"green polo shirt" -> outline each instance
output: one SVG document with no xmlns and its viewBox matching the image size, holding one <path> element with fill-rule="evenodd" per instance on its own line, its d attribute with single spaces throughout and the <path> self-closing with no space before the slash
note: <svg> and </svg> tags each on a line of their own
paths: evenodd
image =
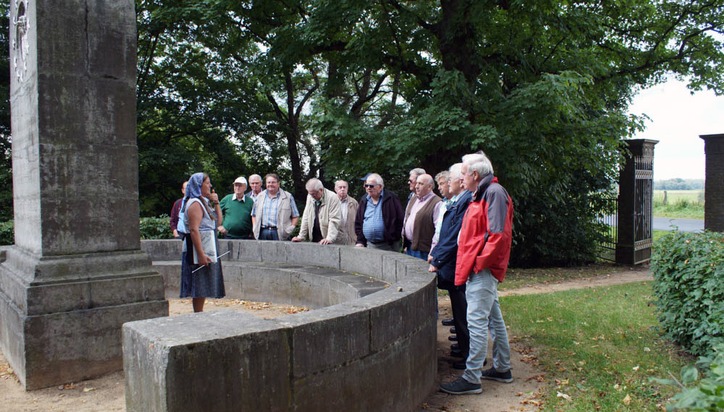
<svg viewBox="0 0 724 412">
<path fill-rule="evenodd" d="M 224 197 L 220 202 L 220 207 L 223 214 L 223 227 L 228 231 L 226 238 L 234 239 L 247 238 L 251 237 L 252 231 L 252 227 L 251 212 L 253 208 L 254 201 L 248 195 L 244 195 L 243 199 L 239 200 L 235 198 L 235 194 L 232 193 Z"/>
</svg>

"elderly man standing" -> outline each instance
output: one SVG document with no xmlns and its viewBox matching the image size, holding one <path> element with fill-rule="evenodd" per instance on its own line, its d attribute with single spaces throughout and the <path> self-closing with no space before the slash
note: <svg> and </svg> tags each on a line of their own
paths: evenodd
<svg viewBox="0 0 724 412">
<path fill-rule="evenodd" d="M 422 174 L 417 177 L 417 182 L 415 188 L 416 195 L 411 199 L 406 208 L 402 232 L 402 236 L 406 246 L 405 253 L 411 256 L 426 260 L 431 249 L 432 245 L 432 240 L 435 233 L 435 223 L 437 222 L 441 204 L 441 199 L 433 193 L 434 182 L 432 177 L 428 174 Z"/>
<path fill-rule="evenodd" d="M 407 198 L 409 202 L 415 196 L 416 190 L 417 178 L 421 175 L 426 173 L 425 169 L 421 168 L 415 168 L 411 170 L 410 169 L 408 181 L 410 193 L 409 193 Z"/>
<path fill-rule="evenodd" d="M 356 214 L 359 206 L 357 201 L 348 195 L 348 191 L 349 187 L 347 182 L 343 180 L 339 180 L 335 182 L 335 192 L 340 200 L 341 212 L 340 232 L 336 243 L 344 245 L 354 245 L 357 239 L 354 226 L 355 226 Z"/>
<path fill-rule="evenodd" d="M 438 288 L 447 290 L 449 294 L 453 316 L 453 323 L 458 341 L 458 350 L 450 353 L 456 356 L 460 356 L 464 360 L 453 363 L 453 369 L 466 369 L 465 361 L 469 352 L 469 336 L 466 316 L 467 306 L 465 285 L 458 286 L 454 284 L 458 245 L 458 235 L 462 226 L 463 218 L 472 197 L 472 193 L 464 188 L 461 170 L 462 164 L 458 163 L 450 167 L 448 189 L 441 189 L 441 193 L 451 195 L 451 203 L 446 209 L 440 227 L 440 235 L 437 243 L 433 246 L 428 261 L 430 262 L 429 271 L 437 273 L 437 280 Z"/>
<path fill-rule="evenodd" d="M 401 204 L 398 198 L 392 191 L 384 190 L 384 181 L 378 173 L 372 173 L 367 176 L 364 186 L 367 194 L 360 199 L 355 222 L 355 231 L 357 238 L 356 247 L 365 247 L 396 252 L 400 250 L 400 237 L 404 216 Z"/>
<path fill-rule="evenodd" d="M 291 193 L 285 191 L 280 188 L 279 179 L 278 175 L 271 173 L 265 176 L 266 190 L 260 193 L 254 203 L 254 207 L 252 211 L 252 216 L 253 232 L 256 239 L 261 240 L 288 240 L 299 219 L 299 213 L 295 202 Z"/>
<path fill-rule="evenodd" d="M 506 329 L 498 299 L 497 285 L 504 280 L 507 270 L 512 242 L 513 202 L 506 190 L 499 184 L 488 158 L 481 152 L 464 156 L 462 170 L 465 188 L 475 191 L 465 214 L 459 236 L 455 277 L 455 286 L 466 285 L 467 315 L 470 344 L 469 354 L 463 375 L 455 381 L 441 384 L 440 390 L 452 394 L 482 393 L 481 378 L 507 383 L 513 382 L 510 361 L 510 348 Z M 487 339 L 489 326 L 493 334 L 493 368 L 482 370 L 487 352 Z"/>
<path fill-rule="evenodd" d="M 250 197 L 244 194 L 247 187 L 247 181 L 245 177 L 241 176 L 234 181 L 234 193 L 227 195 L 220 201 L 220 205 L 223 216 L 223 225 L 218 226 L 218 231 L 228 239 L 249 239 L 252 234 L 252 225 L 251 214 L 254 202 Z"/>
<path fill-rule="evenodd" d="M 306 183 L 306 189 L 308 193 L 306 205 L 303 213 L 301 226 L 299 236 L 292 238 L 292 242 L 299 242 L 309 239 L 313 242 L 325 245 L 333 243 L 338 239 L 341 216 L 340 203 L 339 199 L 335 193 L 329 190 L 324 188 L 322 183 L 319 179 L 313 178 Z"/>
<path fill-rule="evenodd" d="M 249 184 L 251 188 L 248 195 L 252 200 L 256 201 L 257 197 L 262 191 L 262 179 L 260 175 L 256 174 L 252 174 L 249 178 Z"/>
</svg>

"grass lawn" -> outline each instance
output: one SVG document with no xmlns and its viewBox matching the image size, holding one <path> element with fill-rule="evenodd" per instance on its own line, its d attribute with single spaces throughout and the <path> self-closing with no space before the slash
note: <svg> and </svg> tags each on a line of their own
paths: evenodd
<svg viewBox="0 0 724 412">
<path fill-rule="evenodd" d="M 503 313 L 512 335 L 536 351 L 539 366 L 545 373 L 547 385 L 543 410 L 552 411 L 659 411 L 676 392 L 673 388 L 649 382 L 649 377 L 670 378 L 670 373 L 678 378 L 681 367 L 692 362 L 693 358 L 680 355 L 675 347 L 659 337 L 650 282 L 638 283 L 591 289 L 575 290 L 546 294 L 501 297 Z"/>
</svg>

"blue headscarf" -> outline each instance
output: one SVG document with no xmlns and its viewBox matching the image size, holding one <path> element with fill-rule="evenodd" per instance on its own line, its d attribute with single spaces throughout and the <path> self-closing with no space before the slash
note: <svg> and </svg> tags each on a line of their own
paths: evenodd
<svg viewBox="0 0 724 412">
<path fill-rule="evenodd" d="M 199 198 L 202 196 L 201 192 L 201 188 L 205 177 L 205 174 L 201 172 L 195 173 L 189 178 L 185 194 L 185 200 L 191 198 Z"/>
</svg>

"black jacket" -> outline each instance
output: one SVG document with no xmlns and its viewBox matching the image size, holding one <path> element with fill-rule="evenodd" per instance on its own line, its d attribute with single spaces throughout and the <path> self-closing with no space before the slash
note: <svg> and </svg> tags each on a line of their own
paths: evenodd
<svg viewBox="0 0 724 412">
<path fill-rule="evenodd" d="M 394 192 L 385 189 L 382 194 L 382 213 L 384 225 L 384 241 L 390 244 L 400 240 L 401 236 L 402 227 L 404 219 L 404 212 L 398 197 Z M 359 206 L 356 217 L 355 226 L 355 232 L 357 236 L 357 243 L 367 246 L 367 240 L 363 233 L 363 225 L 365 212 L 367 204 L 367 196 L 366 194 L 359 199 Z"/>
</svg>

